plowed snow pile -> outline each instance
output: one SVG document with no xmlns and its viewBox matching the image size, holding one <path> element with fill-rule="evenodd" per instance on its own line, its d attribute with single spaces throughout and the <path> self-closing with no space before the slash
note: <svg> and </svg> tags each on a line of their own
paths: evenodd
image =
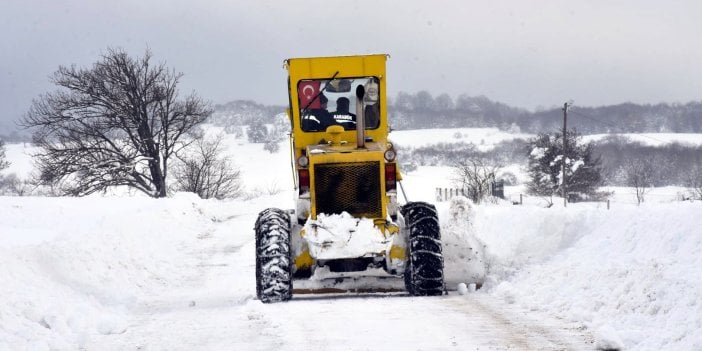
<svg viewBox="0 0 702 351">
<path fill-rule="evenodd" d="M 172 199 L 160 200 L 137 198 L 50 198 L 0 197 L 0 311 L 0 350 L 47 349 L 76 349 L 92 334 L 123 333 L 127 327 L 127 312 L 140 298 L 167 288 L 187 273 L 186 266 L 192 265 L 193 255 L 188 255 L 196 246 L 197 237 L 212 227 L 212 221 L 201 213 L 191 200 L 200 201 L 189 194 Z"/>
<path fill-rule="evenodd" d="M 568 208 L 518 208 L 491 206 L 479 207 L 476 216 L 476 231 L 489 248 L 492 274 L 488 279 L 487 292 L 501 296 L 507 301 L 537 310 L 544 310 L 569 320 L 579 321 L 600 336 L 600 347 L 610 345 L 639 350 L 702 350 L 702 235 L 701 202 L 696 203 L 652 204 L 648 206 L 596 210 L 589 205 L 572 205 Z"/>
</svg>

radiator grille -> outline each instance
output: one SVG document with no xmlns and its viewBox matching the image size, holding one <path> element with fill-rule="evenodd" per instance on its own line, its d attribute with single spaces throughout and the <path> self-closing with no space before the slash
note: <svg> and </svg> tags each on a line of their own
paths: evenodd
<svg viewBox="0 0 702 351">
<path fill-rule="evenodd" d="M 357 217 L 378 218 L 382 216 L 380 180 L 380 162 L 365 162 L 363 163 L 340 163 L 320 164 L 314 165 L 314 185 L 316 201 L 316 213 L 337 214 L 345 211 Z"/>
</svg>

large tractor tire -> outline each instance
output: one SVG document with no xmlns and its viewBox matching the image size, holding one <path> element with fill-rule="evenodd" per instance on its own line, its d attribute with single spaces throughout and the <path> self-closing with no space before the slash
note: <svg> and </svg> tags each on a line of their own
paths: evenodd
<svg viewBox="0 0 702 351">
<path fill-rule="evenodd" d="M 255 224 L 256 242 L 256 290 L 258 299 L 264 303 L 280 302 L 290 300 L 292 296 L 292 270 L 290 224 L 290 218 L 287 212 L 274 208 L 270 208 L 260 212 Z"/>
<path fill-rule="evenodd" d="M 408 231 L 408 260 L 405 272 L 405 285 L 408 292 L 413 296 L 427 296 L 442 295 L 444 291 L 443 266 L 442 246 L 437 211 L 433 205 L 422 202 L 411 202 L 402 207 L 401 211 Z"/>
</svg>

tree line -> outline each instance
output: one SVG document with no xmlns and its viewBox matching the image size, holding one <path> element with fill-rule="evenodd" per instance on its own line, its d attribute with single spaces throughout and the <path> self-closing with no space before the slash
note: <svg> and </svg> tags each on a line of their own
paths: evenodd
<svg viewBox="0 0 702 351">
<path fill-rule="evenodd" d="M 473 97 L 463 94 L 454 99 L 446 93 L 433 97 L 428 91 L 420 91 L 414 94 L 403 92 L 398 93 L 396 97 L 390 100 L 388 110 L 390 124 L 396 129 L 446 128 L 467 127 L 496 127 L 503 130 L 518 128 L 523 132 L 536 134 L 546 131 L 557 130 L 562 124 L 562 111 L 560 107 L 541 109 L 533 112 L 491 100 L 483 96 Z M 702 100 L 683 104 L 642 104 L 624 103 L 610 106 L 590 107 L 573 106 L 569 125 L 584 134 L 617 133 L 702 133 Z"/>
</svg>

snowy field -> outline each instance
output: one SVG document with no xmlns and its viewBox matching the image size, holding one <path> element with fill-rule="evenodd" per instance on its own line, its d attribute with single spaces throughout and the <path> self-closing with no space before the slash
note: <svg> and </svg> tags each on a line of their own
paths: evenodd
<svg viewBox="0 0 702 351">
<path fill-rule="evenodd" d="M 530 134 L 516 133 L 510 133 L 494 128 L 457 128 L 453 129 L 429 129 L 413 130 L 393 131 L 391 134 L 392 141 L 402 147 L 423 147 L 443 143 L 457 143 L 461 142 L 474 144 L 482 151 L 488 151 L 501 142 L 516 139 L 527 139 L 534 136 Z"/>
<path fill-rule="evenodd" d="M 687 144 L 687 145 L 698 146 L 702 145 L 702 137 L 700 134 L 690 133 L 642 133 L 638 134 L 628 133 L 622 133 L 618 134 L 596 134 L 583 136 L 583 141 L 585 142 L 601 140 L 607 137 L 616 136 L 624 137 L 632 142 L 635 142 L 651 146 L 663 146 L 674 143 Z"/>
<path fill-rule="evenodd" d="M 488 276 L 484 288 L 462 295 L 454 291 L 444 297 L 416 298 L 399 295 L 372 295 L 313 298 L 297 297 L 285 304 L 264 305 L 255 300 L 253 222 L 258 212 L 267 207 L 289 208 L 293 206 L 287 144 L 276 155 L 264 151 L 262 146 L 231 138 L 227 143 L 240 168 L 249 198 L 223 201 L 202 200 L 191 194 L 179 194 L 167 199 L 97 195 L 83 198 L 0 197 L 0 323 L 0 350 L 181 350 L 202 349 L 269 350 L 290 349 L 361 350 L 395 348 L 410 350 L 571 350 L 617 347 L 627 350 L 702 350 L 702 202 L 675 201 L 680 188 L 653 189 L 642 206 L 636 206 L 633 191 L 618 187 L 609 210 L 604 203 L 577 203 L 564 208 L 557 198 L 553 207 L 544 209 L 544 199 L 524 196 L 524 206 L 514 206 L 511 201 L 482 204 L 457 217 L 447 202 L 436 202 L 436 187 L 450 187 L 451 169 L 443 167 L 422 167 L 403 176 L 408 198 L 437 203 L 446 245 L 482 246 Z M 22 145 L 8 145 L 8 158 L 14 165 L 7 171 L 25 175 L 32 170 Z M 460 131 L 467 142 L 491 144 L 510 136 Z M 409 130 L 392 134 L 399 144 L 420 145 L 429 138 Z M 469 264 L 454 249 L 446 269 L 456 274 Z M 506 188 L 508 199 L 518 200 L 521 188 Z M 461 277 L 453 275 L 449 288 L 455 289 Z"/>
</svg>

